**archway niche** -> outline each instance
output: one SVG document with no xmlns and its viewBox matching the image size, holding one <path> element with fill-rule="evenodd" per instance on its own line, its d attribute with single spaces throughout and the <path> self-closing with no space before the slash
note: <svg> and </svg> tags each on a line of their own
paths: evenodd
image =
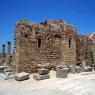
<svg viewBox="0 0 95 95">
<path fill-rule="evenodd" d="M 53 46 L 55 50 L 60 50 L 61 38 L 62 37 L 58 34 L 54 34 L 56 35 L 53 35 Z"/>
</svg>

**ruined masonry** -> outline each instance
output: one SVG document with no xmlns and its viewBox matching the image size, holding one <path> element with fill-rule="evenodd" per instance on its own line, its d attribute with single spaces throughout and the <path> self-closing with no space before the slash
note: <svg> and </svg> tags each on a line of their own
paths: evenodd
<svg viewBox="0 0 95 95">
<path fill-rule="evenodd" d="M 2 45 L 2 53 L 0 55 L 0 65 L 11 65 L 12 60 L 11 47 L 11 42 L 9 40 L 7 43 L 7 54 L 5 51 L 5 44 Z"/>
<path fill-rule="evenodd" d="M 71 64 L 76 64 L 76 32 L 74 27 L 68 24 L 67 24 L 62 20 L 50 20 L 43 22 L 39 24 L 31 23 L 22 19 L 16 24 L 14 40 L 14 48 L 13 61 L 12 63 L 13 67 L 13 71 L 15 72 L 19 72 L 23 71 L 28 72 L 32 72 L 32 65 L 37 64 L 41 64 L 45 65 L 46 64 L 50 64 L 50 66 L 66 65 L 69 66 Z"/>
</svg>

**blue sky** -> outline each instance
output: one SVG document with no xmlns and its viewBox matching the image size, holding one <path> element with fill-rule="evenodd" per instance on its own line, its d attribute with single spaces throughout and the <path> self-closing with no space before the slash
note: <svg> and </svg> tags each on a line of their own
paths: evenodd
<svg viewBox="0 0 95 95">
<path fill-rule="evenodd" d="M 12 51 L 13 49 L 13 44 L 15 24 L 19 19 L 24 18 L 32 22 L 36 22 L 38 23 L 43 21 L 47 19 L 61 19 L 65 21 L 70 24 L 74 25 L 76 28 L 78 33 L 83 34 L 93 32 L 95 32 L 95 0 L 0 0 L 0 51 L 1 53 L 2 45 L 3 44 L 7 44 L 7 41 L 11 41 L 12 43 Z"/>
</svg>

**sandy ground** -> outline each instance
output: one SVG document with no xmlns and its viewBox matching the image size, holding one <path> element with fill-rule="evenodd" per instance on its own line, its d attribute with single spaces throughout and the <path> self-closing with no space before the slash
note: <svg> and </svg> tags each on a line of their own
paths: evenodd
<svg viewBox="0 0 95 95">
<path fill-rule="evenodd" d="M 4 79 L 0 74 L 0 95 L 95 95 L 95 72 L 91 74 L 86 75 L 80 74 L 70 74 L 69 73 L 68 78 L 55 78 L 55 71 L 52 71 L 50 72 L 51 78 L 49 79 L 38 81 L 34 80 L 32 77 L 32 75 L 30 75 L 30 79 L 28 80 L 23 81 L 19 82 L 14 80 L 15 79 L 4 80 Z"/>
</svg>

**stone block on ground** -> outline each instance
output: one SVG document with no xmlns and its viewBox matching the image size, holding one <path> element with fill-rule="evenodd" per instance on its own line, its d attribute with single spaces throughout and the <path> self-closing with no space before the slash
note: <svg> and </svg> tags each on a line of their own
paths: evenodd
<svg viewBox="0 0 95 95">
<path fill-rule="evenodd" d="M 14 75 L 8 75 L 10 76 L 5 76 L 4 80 L 5 78 L 5 80 L 14 79 Z"/>
<path fill-rule="evenodd" d="M 84 66 L 86 67 L 83 67 L 83 71 L 86 72 L 91 72 L 92 71 L 92 67 L 88 66 Z"/>
<path fill-rule="evenodd" d="M 9 67 L 10 68 L 6 68 L 5 67 L 4 72 L 12 72 L 11 68 Z"/>
<path fill-rule="evenodd" d="M 0 68 L 0 73 L 3 73 L 4 69 L 5 68 Z"/>
<path fill-rule="evenodd" d="M 67 78 L 68 70 L 68 68 L 57 68 L 56 71 L 56 77 L 59 78 Z"/>
<path fill-rule="evenodd" d="M 3 73 L 4 69 L 9 68 L 9 66 L 0 66 L 0 73 Z"/>
<path fill-rule="evenodd" d="M 38 69 L 38 72 L 36 72 L 40 75 L 48 74 L 49 72 L 49 70 L 47 69 L 41 68 L 43 69 Z"/>
<path fill-rule="evenodd" d="M 48 74 L 40 75 L 38 74 L 34 74 L 33 77 L 35 80 L 40 80 L 49 79 L 50 77 L 50 75 Z"/>
<path fill-rule="evenodd" d="M 70 65 L 70 69 L 69 67 L 71 73 L 74 73 L 72 74 L 76 73 L 75 70 L 75 66 L 74 65 Z"/>
<path fill-rule="evenodd" d="M 3 70 L 3 74 L 6 74 L 4 75 L 8 74 L 12 74 L 12 72 L 11 68 L 6 68 Z"/>
<path fill-rule="evenodd" d="M 15 80 L 20 81 L 26 80 L 29 79 L 29 73 L 23 72 L 22 73 L 18 73 L 14 75 Z"/>
<path fill-rule="evenodd" d="M 79 66 L 75 66 L 75 71 L 76 73 L 80 73 L 84 70 L 81 69 L 83 68 Z"/>
<path fill-rule="evenodd" d="M 12 72 L 5 72 L 4 75 L 7 76 L 11 76 L 12 74 Z"/>
<path fill-rule="evenodd" d="M 0 77 L 3 77 L 1 78 L 5 80 L 14 79 L 14 75 L 11 73 L 7 72 L 6 74 L 2 74 L 4 73 L 0 74 Z"/>
</svg>

